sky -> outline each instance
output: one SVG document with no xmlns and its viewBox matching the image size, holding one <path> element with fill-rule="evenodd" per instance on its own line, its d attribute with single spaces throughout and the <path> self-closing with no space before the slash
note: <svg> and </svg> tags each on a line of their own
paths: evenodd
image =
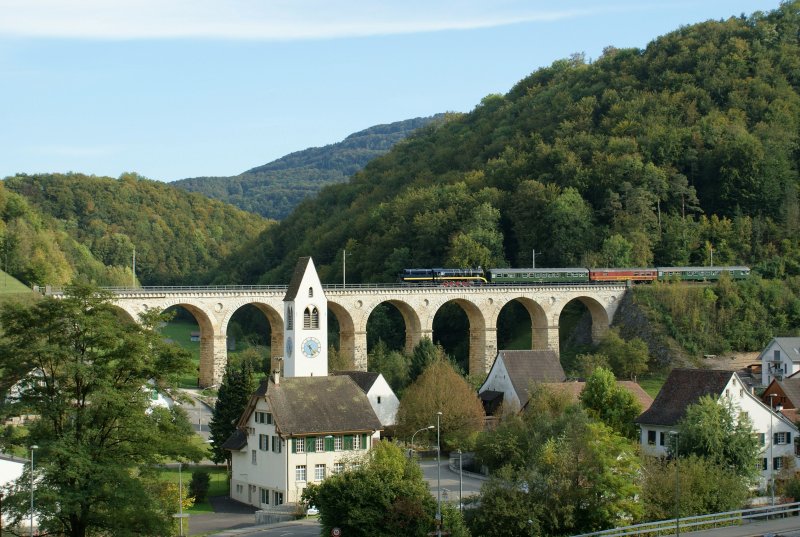
<svg viewBox="0 0 800 537">
<path fill-rule="evenodd" d="M 0 0 L 0 178 L 19 173 L 75 172 L 114 177 L 130 171 L 162 182 L 196 176 L 231 176 L 302 149 L 333 143 L 370 126 L 445 112 L 469 112 L 488 94 L 505 93 L 533 71 L 578 52 L 597 59 L 605 46 L 644 48 L 652 39 L 688 24 L 778 8 L 779 0 L 615 0 L 458 0 L 29 0 Z"/>
</svg>

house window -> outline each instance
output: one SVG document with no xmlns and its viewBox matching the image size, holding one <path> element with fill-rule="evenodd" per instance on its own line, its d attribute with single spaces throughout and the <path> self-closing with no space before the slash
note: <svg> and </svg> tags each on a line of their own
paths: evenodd
<svg viewBox="0 0 800 537">
<path fill-rule="evenodd" d="M 266 489 L 259 487 L 260 493 L 260 500 L 262 505 L 269 505 L 269 499 L 270 493 L 269 489 Z"/>
<path fill-rule="evenodd" d="M 768 460 L 767 458 L 763 458 L 762 457 L 760 466 L 762 471 L 767 471 L 768 469 Z"/>
<path fill-rule="evenodd" d="M 316 464 L 315 466 L 315 470 L 314 477 L 315 481 L 321 481 L 325 479 L 325 471 L 326 467 L 325 464 Z"/>
<path fill-rule="evenodd" d="M 334 475 L 342 473 L 344 470 L 344 463 L 334 463 L 333 467 L 333 471 Z"/>
<path fill-rule="evenodd" d="M 781 457 L 774 457 L 773 460 L 773 470 L 779 470 L 781 469 L 783 465 L 783 461 Z"/>
<path fill-rule="evenodd" d="M 759 436 L 759 445 L 761 446 L 765 446 L 766 442 L 766 434 L 764 433 L 759 433 L 758 438 Z"/>
<path fill-rule="evenodd" d="M 251 464 L 256 465 L 257 463 L 257 450 L 252 450 L 251 453 Z"/>
<path fill-rule="evenodd" d="M 354 435 L 353 438 L 353 448 L 354 450 L 361 449 L 361 436 L 359 435 Z"/>
<path fill-rule="evenodd" d="M 301 481 L 304 482 L 306 481 L 306 466 L 304 465 L 297 465 L 295 471 L 295 480 L 299 482 Z"/>
<path fill-rule="evenodd" d="M 237 483 L 236 488 L 237 495 L 242 495 L 243 493 L 243 488 L 244 488 L 242 484 L 238 484 Z"/>
<path fill-rule="evenodd" d="M 255 411 L 255 422 L 261 424 L 272 424 L 273 422 L 271 413 L 259 411 Z"/>
<path fill-rule="evenodd" d="M 313 289 L 314 288 L 310 287 L 308 289 L 308 296 L 309 298 L 313 298 Z"/>
<path fill-rule="evenodd" d="M 663 431 L 659 433 L 659 445 L 661 446 L 665 446 L 665 441 L 666 435 Z"/>
<path fill-rule="evenodd" d="M 377 404 L 381 404 L 381 396 L 377 396 Z"/>
<path fill-rule="evenodd" d="M 647 441 L 648 445 L 655 445 L 656 443 L 656 431 L 652 430 L 648 430 L 648 436 Z"/>
<path fill-rule="evenodd" d="M 283 499 L 283 494 L 284 493 L 275 491 L 274 494 L 273 498 L 274 502 L 274 505 L 282 505 L 284 500 Z"/>
<path fill-rule="evenodd" d="M 780 445 L 785 445 L 790 443 L 790 433 L 786 432 L 779 432 L 774 434 L 773 440 L 775 444 Z"/>
<path fill-rule="evenodd" d="M 774 350 L 773 355 L 773 361 L 780 361 L 780 350 Z"/>
<path fill-rule="evenodd" d="M 266 451 L 270 450 L 269 449 L 269 435 L 261 434 L 259 436 L 259 450 Z"/>
<path fill-rule="evenodd" d="M 323 452 L 325 451 L 324 442 L 324 437 L 319 436 L 321 437 L 316 437 L 315 446 L 315 451 L 318 452 Z"/>
<path fill-rule="evenodd" d="M 295 453 L 305 453 L 305 439 L 303 438 L 294 438 L 293 441 L 294 441 L 295 449 Z"/>
<path fill-rule="evenodd" d="M 282 442 L 279 436 L 273 436 L 272 439 L 272 451 L 276 453 L 281 453 L 282 451 Z"/>
<path fill-rule="evenodd" d="M 334 450 L 337 451 L 342 451 L 343 449 L 343 436 L 339 435 L 334 437 Z"/>
</svg>

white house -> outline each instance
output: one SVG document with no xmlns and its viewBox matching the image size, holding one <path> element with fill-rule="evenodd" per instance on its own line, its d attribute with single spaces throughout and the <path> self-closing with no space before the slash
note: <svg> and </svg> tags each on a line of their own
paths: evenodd
<svg viewBox="0 0 800 537">
<path fill-rule="evenodd" d="M 566 376 L 561 366 L 557 352 L 550 350 L 500 350 L 488 374 L 487 378 L 479 389 L 479 394 L 489 415 L 502 404 L 503 412 L 516 412 L 523 408 L 529 399 L 529 390 L 531 383 L 564 382 Z"/>
<path fill-rule="evenodd" d="M 237 423 L 237 430 L 222 446 L 231 452 L 232 460 L 230 495 L 235 500 L 262 508 L 298 502 L 307 483 L 321 481 L 331 474 L 340 472 L 371 449 L 373 440 L 379 440 L 382 425 L 367 394 L 349 375 L 328 376 L 327 337 L 327 301 L 310 256 L 299 259 L 284 299 L 284 378 L 278 370 L 268 379 L 263 380 Z"/>
<path fill-rule="evenodd" d="M 763 386 L 769 385 L 773 379 L 781 380 L 800 371 L 800 338 L 796 337 L 777 337 L 772 339 L 759 356 L 759 360 L 762 365 L 762 377 L 761 381 Z"/>
<path fill-rule="evenodd" d="M 780 412 L 776 412 L 752 393 L 735 372 L 719 370 L 673 369 L 651 406 L 637 418 L 636 422 L 640 427 L 640 441 L 643 453 L 659 456 L 666 455 L 670 435 L 685 414 L 687 407 L 698 402 L 702 396 L 711 396 L 717 400 L 728 399 L 739 413 L 743 413 L 749 417 L 762 447 L 760 455 L 761 486 L 766 486 L 773 472 L 779 470 L 785 457 L 793 457 L 798 464 L 795 445 L 799 429 Z M 680 453 L 680 435 L 677 447 Z"/>
<path fill-rule="evenodd" d="M 374 411 L 384 428 L 396 425 L 396 417 L 399 406 L 399 400 L 394 392 L 382 374 L 375 372 L 353 371 L 337 371 L 331 373 L 335 375 L 347 375 L 364 391 Z"/>
<path fill-rule="evenodd" d="M 237 424 L 237 431 L 222 445 L 232 453 L 232 464 L 230 496 L 235 500 L 262 508 L 287 503 L 297 503 L 307 483 L 323 481 L 329 475 L 343 471 L 346 465 L 371 449 L 373 439 L 379 440 L 381 425 L 365 394 L 348 375 L 337 376 L 282 378 L 275 375 L 268 380 L 264 380 L 251 398 L 247 408 Z"/>
<path fill-rule="evenodd" d="M 0 488 L 19 478 L 22 474 L 26 464 L 30 464 L 28 460 L 23 459 L 0 453 Z M 2 518 L 3 528 L 7 522 L 7 518 Z"/>
</svg>

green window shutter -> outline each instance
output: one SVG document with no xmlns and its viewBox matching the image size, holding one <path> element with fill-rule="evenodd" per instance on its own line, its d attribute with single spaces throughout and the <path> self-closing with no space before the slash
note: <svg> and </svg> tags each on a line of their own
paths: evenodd
<svg viewBox="0 0 800 537">
<path fill-rule="evenodd" d="M 297 443 L 299 439 L 297 438 L 292 438 L 291 448 L 291 452 L 293 453 L 297 453 Z"/>
<path fill-rule="evenodd" d="M 334 449 L 334 439 L 335 438 L 331 437 L 329 438 L 325 438 L 325 450 L 326 452 L 333 451 Z"/>
<path fill-rule="evenodd" d="M 351 435 L 345 435 L 344 438 L 344 450 L 352 450 L 353 448 L 353 436 Z"/>
<path fill-rule="evenodd" d="M 367 445 L 367 441 L 368 435 L 366 434 L 362 434 L 362 438 L 361 447 L 363 449 L 368 449 Z"/>
<path fill-rule="evenodd" d="M 306 440 L 306 452 L 315 452 L 315 445 L 316 437 L 307 437 Z"/>
</svg>

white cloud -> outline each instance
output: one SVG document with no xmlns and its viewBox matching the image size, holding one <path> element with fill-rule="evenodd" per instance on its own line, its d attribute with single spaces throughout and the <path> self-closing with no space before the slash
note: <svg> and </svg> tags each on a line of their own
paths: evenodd
<svg viewBox="0 0 800 537">
<path fill-rule="evenodd" d="M 587 16 L 601 12 L 637 9 L 629 6 L 600 6 L 588 0 L 566 0 L 553 7 L 551 2 L 524 0 L 408 0 L 404 1 L 370 0 L 110 0 L 0 0 L 0 36 L 39 37 L 92 39 L 153 39 L 198 38 L 258 40 L 290 40 L 335 38 L 481 28 L 528 22 L 545 22 Z"/>
</svg>

